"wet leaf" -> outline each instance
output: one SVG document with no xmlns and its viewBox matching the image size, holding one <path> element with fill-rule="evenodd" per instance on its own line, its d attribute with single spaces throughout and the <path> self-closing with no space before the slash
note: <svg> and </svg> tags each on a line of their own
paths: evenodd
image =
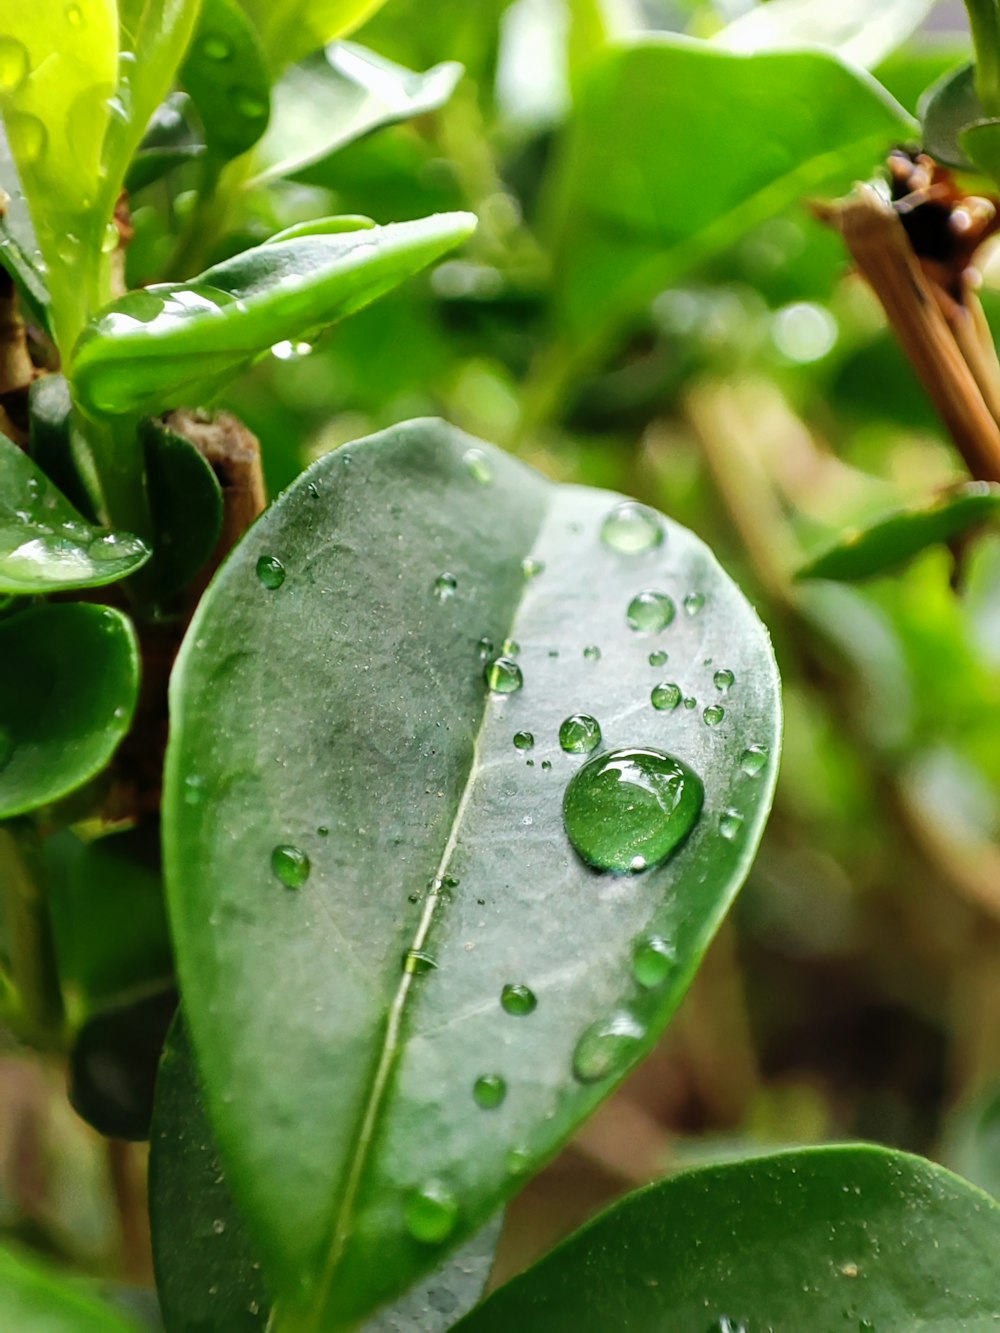
<svg viewBox="0 0 1000 1333">
<path fill-rule="evenodd" d="M 204 0 L 197 29 L 181 70 L 181 81 L 190 94 L 201 119 L 207 152 L 219 165 L 251 148 L 266 130 L 270 111 L 270 80 L 257 34 L 240 6 L 232 0 Z"/>
</svg>

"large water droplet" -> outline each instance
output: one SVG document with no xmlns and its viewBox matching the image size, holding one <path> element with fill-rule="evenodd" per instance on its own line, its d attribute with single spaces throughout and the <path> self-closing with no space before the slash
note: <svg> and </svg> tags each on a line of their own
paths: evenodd
<svg viewBox="0 0 1000 1333">
<path fill-rule="evenodd" d="M 439 1182 L 429 1182 L 409 1196 L 406 1202 L 404 1216 L 407 1229 L 413 1238 L 423 1243 L 434 1244 L 443 1242 L 453 1230 L 458 1214 L 458 1205 L 450 1190 Z"/>
<path fill-rule="evenodd" d="M 478 448 L 470 448 L 463 454 L 463 462 L 470 476 L 480 484 L 486 486 L 491 484 L 493 479 L 493 471 L 486 454 Z"/>
<path fill-rule="evenodd" d="M 531 1014 L 537 1006 L 537 997 L 529 987 L 520 983 L 507 983 L 502 989 L 500 999 L 503 1009 L 509 1014 L 516 1016 L 525 1016 Z"/>
<path fill-rule="evenodd" d="M 628 625 L 635 631 L 645 633 L 659 633 L 673 621 L 675 614 L 675 606 L 673 601 L 667 594 L 651 590 L 644 590 L 636 595 L 628 605 L 626 616 Z"/>
<path fill-rule="evenodd" d="M 273 849 L 271 857 L 271 866 L 275 875 L 286 887 L 296 889 L 301 887 L 309 877 L 311 865 L 308 855 L 296 846 L 288 844 L 280 844 Z"/>
<path fill-rule="evenodd" d="M 715 686 L 719 691 L 724 693 L 728 691 L 734 683 L 735 679 L 734 673 L 730 670 L 725 668 L 721 668 L 714 673 L 713 680 Z"/>
<path fill-rule="evenodd" d="M 433 595 L 441 602 L 448 600 L 455 594 L 458 584 L 457 578 L 449 572 L 444 572 L 435 579 L 433 586 Z"/>
<path fill-rule="evenodd" d="M 729 841 L 733 841 L 737 839 L 742 829 L 744 822 L 744 818 L 739 812 L 728 808 L 719 818 L 719 829 L 722 836 Z"/>
<path fill-rule="evenodd" d="M 568 783 L 563 803 L 564 824 L 571 844 L 584 861 L 598 869 L 634 874 L 636 858 L 642 858 L 647 868 L 661 864 L 675 851 L 691 831 L 701 811 L 704 793 L 701 780 L 685 763 L 666 753 L 652 748 L 623 748 L 595 756 L 584 764 Z"/>
<path fill-rule="evenodd" d="M 538 576 L 543 572 L 545 567 L 543 562 L 532 557 L 527 557 L 521 561 L 521 569 L 525 580 L 530 580 Z"/>
<path fill-rule="evenodd" d="M 740 766 L 743 772 L 749 776 L 754 777 L 758 775 L 766 765 L 768 756 L 768 748 L 762 745 L 754 744 L 747 747 L 743 752 L 740 759 Z"/>
<path fill-rule="evenodd" d="M 633 974 L 638 984 L 646 988 L 656 988 L 663 984 L 669 977 L 676 963 L 676 953 L 669 941 L 659 935 L 649 935 L 637 941 L 633 954 Z"/>
<path fill-rule="evenodd" d="M 510 657 L 501 656 L 488 663 L 485 669 L 484 675 L 488 687 L 492 692 L 500 694 L 511 694 L 521 689 L 523 685 L 523 676 L 519 665 Z"/>
<path fill-rule="evenodd" d="M 528 731 L 519 731 L 514 734 L 513 741 L 514 747 L 522 751 L 527 751 L 532 749 L 534 744 L 534 737 L 532 733 Z"/>
<path fill-rule="evenodd" d="M 661 711 L 671 711 L 677 708 L 681 702 L 682 692 L 677 684 L 669 682 L 662 682 L 654 686 L 650 696 L 653 707 Z"/>
<path fill-rule="evenodd" d="M 573 1073 L 580 1082 L 587 1083 L 597 1082 L 621 1071 L 635 1057 L 646 1034 L 646 1029 L 633 1014 L 623 1010 L 593 1024 L 584 1031 L 576 1046 L 573 1057 Z"/>
<path fill-rule="evenodd" d="M 7 112 L 6 125 L 8 140 L 12 151 L 19 165 L 32 165 L 42 157 L 47 145 L 47 131 L 42 121 L 32 113 Z"/>
<path fill-rule="evenodd" d="M 505 1099 L 507 1091 L 506 1081 L 498 1074 L 488 1074 L 478 1077 L 473 1086 L 473 1095 L 477 1105 L 484 1109 L 497 1109 Z"/>
<path fill-rule="evenodd" d="M 635 554 L 650 550 L 659 545 L 663 539 L 663 528 L 659 515 L 653 510 L 634 501 L 625 501 L 615 506 L 606 517 L 601 527 L 601 539 L 608 548 L 623 554 Z"/>
<path fill-rule="evenodd" d="M 724 707 L 715 703 L 704 708 L 702 716 L 705 723 L 710 726 L 717 726 L 724 719 L 725 713 Z"/>
<path fill-rule="evenodd" d="M 286 577 L 286 571 L 281 561 L 273 555 L 261 555 L 256 562 L 256 575 L 261 584 L 269 590 L 276 590 L 282 586 Z"/>
<path fill-rule="evenodd" d="M 5 36 L 0 38 L 0 92 L 8 94 L 15 92 L 28 76 L 30 67 L 27 49 L 19 40 Z"/>
<path fill-rule="evenodd" d="M 648 658 L 649 665 L 655 667 L 661 667 L 667 663 L 668 659 L 668 654 L 666 650 L 659 649 L 651 652 Z"/>
<path fill-rule="evenodd" d="M 590 754 L 601 742 L 601 729 L 596 719 L 587 714 L 575 714 L 566 718 L 562 723 L 559 730 L 559 744 L 565 752 L 573 754 Z"/>
</svg>

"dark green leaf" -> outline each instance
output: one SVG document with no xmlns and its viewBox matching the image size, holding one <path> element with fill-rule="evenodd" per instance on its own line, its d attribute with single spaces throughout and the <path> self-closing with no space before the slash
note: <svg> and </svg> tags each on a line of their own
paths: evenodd
<svg viewBox="0 0 1000 1333">
<path fill-rule="evenodd" d="M 1000 516 L 1000 485 L 983 482 L 969 482 L 947 491 L 930 503 L 888 514 L 864 528 L 845 532 L 834 545 L 812 559 L 797 572 L 797 579 L 820 578 L 844 581 L 855 581 L 882 574 L 898 567 L 929 547 L 949 542 L 976 527 Z"/>
<path fill-rule="evenodd" d="M 121 612 L 93 604 L 67 603 L 36 606 L 0 621 L 0 818 L 22 813 L 57 800 L 94 776 L 106 765 L 127 730 L 136 701 L 139 670 L 138 649 L 132 625 Z"/>
<path fill-rule="evenodd" d="M 474 1233 L 654 1044 L 749 867 L 770 804 L 779 740 L 778 683 L 767 635 L 702 543 L 646 510 L 614 532 L 664 538 L 638 554 L 609 549 L 598 534 L 618 496 L 549 483 L 520 463 L 440 423 L 418 421 L 337 451 L 314 465 L 253 528 L 204 597 L 175 668 L 164 808 L 168 899 L 188 1019 L 227 1176 L 276 1291 L 290 1305 L 305 1300 L 324 1329 L 359 1320 L 440 1262 L 443 1249 Z M 689 763 L 705 785 L 705 812 L 676 858 L 636 879 L 590 871 L 563 834 L 562 797 L 582 758 L 560 749 L 560 723 L 577 711 L 596 715 L 608 746 L 660 746 Z M 524 689 L 508 696 L 487 693 L 477 641 L 518 640 Z M 644 588 L 669 594 L 677 616 L 662 634 L 630 630 L 625 609 Z M 693 706 L 657 711 L 650 692 L 660 682 L 676 682 Z M 474 1085 L 483 1074 L 507 1080 L 503 1104 L 484 1110 Z M 524 728 L 536 738 L 530 756 L 512 744 Z M 651 666 L 649 652 L 670 648 L 670 666 Z"/>
<path fill-rule="evenodd" d="M 176 168 L 204 156 L 206 151 L 203 144 L 190 144 L 173 148 L 153 148 L 143 150 L 137 154 L 130 165 L 125 182 L 125 189 L 132 194 L 161 179 Z"/>
<path fill-rule="evenodd" d="M 321 232 L 252 248 L 206 271 L 188 285 L 161 285 L 128 294 L 96 318 L 77 346 L 71 380 L 82 405 L 94 413 L 156 413 L 196 398 L 209 385 L 217 387 L 276 343 L 311 336 L 384 294 L 466 239 L 476 224 L 471 214 L 454 213 L 343 234 Z"/>
<path fill-rule="evenodd" d="M 93 526 L 82 517 L 22 450 L 4 436 L 0 436 L 0 593 L 43 594 L 69 589 L 103 586 L 123 578 L 139 569 L 149 556 L 149 549 L 135 536 Z"/>
<path fill-rule="evenodd" d="M 957 69 L 949 72 L 928 89 L 921 100 L 918 111 L 922 125 L 924 150 L 942 163 L 967 170 L 974 168 L 960 142 L 961 132 L 969 126 L 986 118 L 975 89 L 974 66 L 966 64 Z"/>
<path fill-rule="evenodd" d="M 773 1330 L 778 1333 L 818 1330 L 988 1329 L 1000 1313 L 995 1257 L 1000 1240 L 1000 1207 L 974 1187 L 927 1161 L 872 1146 L 818 1147 L 694 1171 L 628 1196 L 456 1325 L 456 1333 L 576 1333 L 582 1329 L 627 1329 L 634 1333 L 659 1333 L 663 1330 Z"/>
<path fill-rule="evenodd" d="M 78 1281 L 60 1274 L 39 1262 L 0 1246 L 0 1308 L 6 1328 L 17 1333 L 138 1333 L 140 1326 L 97 1299 Z"/>
<path fill-rule="evenodd" d="M 184 588 L 203 566 L 215 547 L 222 524 L 222 493 L 214 471 L 202 453 L 189 441 L 159 421 L 149 420 L 140 427 L 154 537 L 154 557 L 149 572 L 160 597 L 167 597 Z"/>
<path fill-rule="evenodd" d="M 39 262 L 41 257 L 27 204 L 11 154 L 4 125 L 0 124 L 0 187 L 6 196 L 0 211 L 0 262 L 14 280 L 27 318 L 43 330 L 48 331 L 48 290 Z"/>
<path fill-rule="evenodd" d="M 29 389 L 29 450 L 31 457 L 45 476 L 80 513 L 94 518 L 94 507 L 81 476 L 72 417 L 72 402 L 68 383 L 63 375 L 49 374 L 36 379 Z"/>
<path fill-rule="evenodd" d="M 148 126 L 139 149 L 131 161 L 125 180 L 125 188 L 131 194 L 156 181 L 175 167 L 203 156 L 206 150 L 204 142 L 196 136 L 190 122 L 191 99 L 185 92 L 175 92 L 166 98 L 156 110 Z"/>
<path fill-rule="evenodd" d="M 203 0 L 198 26 L 179 75 L 199 113 L 208 152 L 221 163 L 239 155 L 253 146 L 266 130 L 270 113 L 270 79 L 257 35 L 240 6 L 230 0 Z"/>
</svg>

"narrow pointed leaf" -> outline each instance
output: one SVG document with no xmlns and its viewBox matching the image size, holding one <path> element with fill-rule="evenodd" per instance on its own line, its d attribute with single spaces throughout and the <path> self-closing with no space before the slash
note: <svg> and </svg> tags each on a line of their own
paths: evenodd
<svg viewBox="0 0 1000 1333">
<path fill-rule="evenodd" d="M 440 422 L 413 422 L 337 451 L 314 465 L 251 530 L 204 597 L 175 668 L 164 811 L 168 905 L 194 1048 L 227 1177 L 280 1302 L 326 1330 L 353 1325 L 439 1263 L 445 1250 L 475 1232 L 654 1044 L 748 869 L 772 798 L 779 735 L 778 681 L 766 631 L 704 546 L 676 524 L 630 507 L 609 528 L 622 551 L 601 541 L 602 524 L 620 496 L 556 484 Z M 598 874 L 572 849 L 563 826 L 562 803 L 593 730 L 577 722 L 566 733 L 581 753 L 561 749 L 560 725 L 577 712 L 597 718 L 606 748 L 654 746 L 691 767 L 705 790 L 699 819 L 697 779 L 684 778 L 688 819 L 655 821 L 657 833 L 691 834 L 673 858 L 641 875 Z M 586 855 L 630 867 L 639 849 L 627 801 L 582 823 L 600 836 Z M 496 686 L 523 677 L 523 688 L 506 695 L 486 690 L 481 637 L 517 656 L 489 672 Z M 676 709 L 652 706 L 654 686 L 677 683 Z M 530 753 L 513 744 L 521 730 L 535 737 Z"/>
<path fill-rule="evenodd" d="M 90 1293 L 82 1283 L 59 1273 L 35 1259 L 0 1246 L 0 1309 L 7 1327 L 20 1333 L 140 1333 L 140 1326 Z"/>
<path fill-rule="evenodd" d="M 71 377 L 77 397 L 85 409 L 97 414 L 158 413 L 189 400 L 207 385 L 218 386 L 278 342 L 313 336 L 330 324 L 358 310 L 439 258 L 470 235 L 476 222 L 471 214 L 455 213 L 346 233 L 319 233 L 255 247 L 204 272 L 189 284 L 153 286 L 127 295 L 106 309 L 91 325 L 76 348 Z"/>
<path fill-rule="evenodd" d="M 181 81 L 193 100 L 201 119 L 207 151 L 220 164 L 246 151 L 256 143 L 266 129 L 270 112 L 270 80 L 257 34 L 241 8 L 232 0 L 203 0 L 198 28 L 181 70 Z"/>
<path fill-rule="evenodd" d="M 693 1171 L 625 1198 L 457 1324 L 455 1333 L 575 1333 L 581 1329 L 628 1329 L 633 1333 L 661 1333 L 662 1329 L 773 1330 L 987 1329 L 1000 1312 L 994 1257 L 1000 1240 L 1000 1206 L 972 1185 L 923 1159 L 873 1146 L 813 1148 Z"/>
</svg>

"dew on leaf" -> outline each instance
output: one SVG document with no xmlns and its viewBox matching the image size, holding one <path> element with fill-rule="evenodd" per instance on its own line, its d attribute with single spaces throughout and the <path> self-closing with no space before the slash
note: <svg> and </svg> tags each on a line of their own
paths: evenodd
<svg viewBox="0 0 1000 1333">
<path fill-rule="evenodd" d="M 484 636 L 477 641 L 477 652 L 481 660 L 486 660 L 493 656 L 494 650 L 494 642 L 489 638 Z"/>
<path fill-rule="evenodd" d="M 486 683 L 491 692 L 499 694 L 510 694 L 519 691 L 523 685 L 523 677 L 520 667 L 511 657 L 501 656 L 488 663 L 484 673 Z"/>
<path fill-rule="evenodd" d="M 705 594 L 698 592 L 690 592 L 685 597 L 683 601 L 684 610 L 690 616 L 694 616 L 701 610 L 705 603 Z"/>
<path fill-rule="evenodd" d="M 271 856 L 271 867 L 274 874 L 286 887 L 296 889 L 302 887 L 310 876 L 311 864 L 308 855 L 298 847 L 290 844 L 280 844 L 273 849 Z"/>
<path fill-rule="evenodd" d="M 702 716 L 705 723 L 710 726 L 717 726 L 724 719 L 725 713 L 724 707 L 715 703 L 704 708 Z"/>
<path fill-rule="evenodd" d="M 675 606 L 673 601 L 667 594 L 652 590 L 643 590 L 634 597 L 629 604 L 626 613 L 626 619 L 630 628 L 637 632 L 646 633 L 659 633 L 673 622 L 675 614 Z"/>
<path fill-rule="evenodd" d="M 722 836 L 729 841 L 733 841 L 740 835 L 744 822 L 744 817 L 737 811 L 728 808 L 719 818 L 719 829 Z"/>
<path fill-rule="evenodd" d="M 14 38 L 3 36 L 0 40 L 0 92 L 10 94 L 16 91 L 28 76 L 30 67 L 28 52 L 23 43 Z"/>
<path fill-rule="evenodd" d="M 682 700 L 684 708 L 688 710 L 693 710 L 697 705 L 697 699 L 693 696 L 687 696 Z"/>
<path fill-rule="evenodd" d="M 676 963 L 676 953 L 669 941 L 658 935 L 649 935 L 637 940 L 633 953 L 633 974 L 638 984 L 646 988 L 656 988 L 663 984 L 669 977 Z"/>
<path fill-rule="evenodd" d="M 259 120 L 267 115 L 267 103 L 257 92 L 249 88 L 237 88 L 234 97 L 235 106 L 239 113 L 248 120 Z"/>
<path fill-rule="evenodd" d="M 605 546 L 621 554 L 637 554 L 653 549 L 662 543 L 664 534 L 660 517 L 655 511 L 634 501 L 625 501 L 615 506 L 604 519 L 601 529 L 601 539 Z"/>
<path fill-rule="evenodd" d="M 585 660 L 592 661 L 598 661 L 601 657 L 601 649 L 596 645 L 588 645 L 583 650 L 583 656 Z"/>
<path fill-rule="evenodd" d="M 514 734 L 513 743 L 515 748 L 522 751 L 527 751 L 533 748 L 534 744 L 534 737 L 532 733 L 528 731 L 519 731 Z"/>
<path fill-rule="evenodd" d="M 653 707 L 661 711 L 672 711 L 679 706 L 682 696 L 682 691 L 678 685 L 671 682 L 662 682 L 654 686 L 650 696 Z"/>
<path fill-rule="evenodd" d="M 563 721 L 559 730 L 559 743 L 564 752 L 574 754 L 590 754 L 601 742 L 601 729 L 596 719 L 586 714 L 573 714 Z"/>
<path fill-rule="evenodd" d="M 286 577 L 286 571 L 281 561 L 275 555 L 260 555 L 256 563 L 256 574 L 260 583 L 269 590 L 276 590 L 282 586 Z"/>
<path fill-rule="evenodd" d="M 596 1082 L 621 1072 L 635 1057 L 646 1035 L 646 1027 L 633 1015 L 624 1009 L 607 1018 L 599 1020 L 588 1027 L 578 1041 L 573 1054 L 573 1072 L 578 1081 L 585 1083 Z"/>
<path fill-rule="evenodd" d="M 734 673 L 730 670 L 725 668 L 721 668 L 714 673 L 713 682 L 717 690 L 721 692 L 727 692 L 733 686 L 735 679 Z"/>
<path fill-rule="evenodd" d="M 493 471 L 486 454 L 478 448 L 470 448 L 463 454 L 463 462 L 469 475 L 481 485 L 486 486 L 491 484 L 493 479 Z"/>
<path fill-rule="evenodd" d="M 655 667 L 661 667 L 667 663 L 668 659 L 668 654 L 666 650 L 658 649 L 650 653 L 648 659 L 649 665 Z"/>
<path fill-rule="evenodd" d="M 766 746 L 755 744 L 747 747 L 743 752 L 740 759 L 740 767 L 745 774 L 752 777 L 759 775 L 767 763 L 768 751 Z"/>
<path fill-rule="evenodd" d="M 507 1087 L 505 1080 L 498 1074 L 486 1074 L 477 1078 L 473 1086 L 473 1096 L 478 1106 L 484 1109 L 496 1109 L 502 1104 L 506 1097 Z"/>
<path fill-rule="evenodd" d="M 457 578 L 449 572 L 442 572 L 435 580 L 433 586 L 433 593 L 436 599 L 443 602 L 454 596 L 458 586 Z"/>
<path fill-rule="evenodd" d="M 521 569 L 525 580 L 530 580 L 538 576 L 543 572 L 545 567 L 543 562 L 532 557 L 527 557 L 521 561 Z"/>
<path fill-rule="evenodd" d="M 412 975 L 422 975 L 437 968 L 437 962 L 431 955 L 421 950 L 410 949 L 402 957 L 402 969 L 405 974 Z"/>
<path fill-rule="evenodd" d="M 552 767 L 552 762 L 546 759 L 541 762 L 541 768 L 546 771 L 550 771 Z"/>
<path fill-rule="evenodd" d="M 453 1230 L 458 1214 L 458 1205 L 451 1191 L 439 1182 L 429 1182 L 408 1196 L 404 1211 L 405 1225 L 411 1236 L 418 1241 L 430 1244 L 442 1243 Z"/>
<path fill-rule="evenodd" d="M 537 997 L 529 987 L 520 983 L 508 983 L 503 986 L 500 998 L 501 1005 L 508 1014 L 515 1016 L 525 1016 L 531 1014 L 537 1006 Z"/>
</svg>

